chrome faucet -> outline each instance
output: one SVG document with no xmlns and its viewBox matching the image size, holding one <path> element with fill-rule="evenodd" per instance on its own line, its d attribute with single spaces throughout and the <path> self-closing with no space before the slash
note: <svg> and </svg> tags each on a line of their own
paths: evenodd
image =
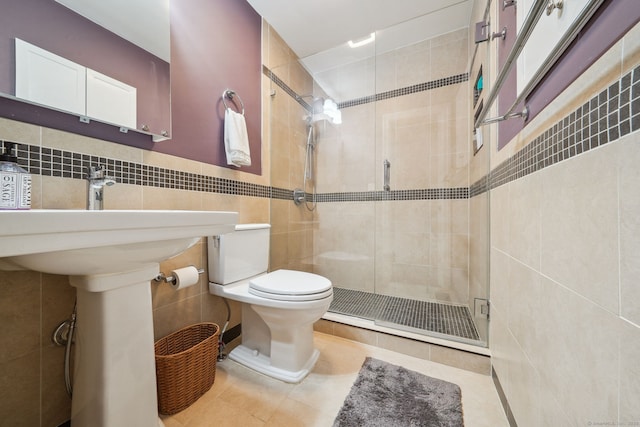
<svg viewBox="0 0 640 427">
<path fill-rule="evenodd" d="M 113 178 L 105 175 L 106 171 L 104 165 L 90 166 L 87 169 L 87 210 L 103 210 L 104 192 L 104 186 L 110 186 L 115 184 L 116 182 Z"/>
</svg>

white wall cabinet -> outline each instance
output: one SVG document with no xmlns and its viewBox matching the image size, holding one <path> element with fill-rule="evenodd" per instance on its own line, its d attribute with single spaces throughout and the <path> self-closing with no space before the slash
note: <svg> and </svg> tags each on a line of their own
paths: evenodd
<svg viewBox="0 0 640 427">
<path fill-rule="evenodd" d="M 80 65 L 16 38 L 15 50 L 16 54 L 16 97 L 61 110 L 85 116 L 86 90 L 86 68 Z"/>
<path fill-rule="evenodd" d="M 93 70 L 87 68 L 87 83 L 86 115 L 92 118 L 132 129 L 136 129 L 136 88 L 126 84 Z"/>
<path fill-rule="evenodd" d="M 136 88 L 93 70 L 78 64 L 19 39 L 16 39 L 16 97 L 32 102 L 118 126 L 133 129 L 137 128 L 137 97 Z"/>
<path fill-rule="evenodd" d="M 544 63 L 549 55 L 557 44 L 567 32 L 572 23 L 576 20 L 583 10 L 593 0 L 562 0 L 562 9 L 554 9 L 548 16 L 545 11 L 540 18 L 517 61 L 517 82 L 518 94 L 520 94 Z M 517 23 L 519 32 L 535 0 L 518 0 L 517 7 Z"/>
</svg>

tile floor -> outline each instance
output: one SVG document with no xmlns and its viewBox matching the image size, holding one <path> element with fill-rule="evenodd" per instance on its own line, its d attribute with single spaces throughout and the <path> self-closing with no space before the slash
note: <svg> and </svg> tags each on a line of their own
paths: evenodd
<svg viewBox="0 0 640 427">
<path fill-rule="evenodd" d="M 165 427 L 180 427 L 229 426 L 238 427 L 267 426 L 331 426 L 367 355 L 437 378 L 455 383 L 461 386 L 465 427 L 507 427 L 508 423 L 499 401 L 498 396 L 490 376 L 478 374 L 333 336 L 314 332 L 315 345 L 322 353 L 313 371 L 299 384 L 288 384 L 265 376 L 227 359 L 217 365 L 215 383 L 209 391 L 190 407 L 174 416 L 162 416 Z"/>
</svg>

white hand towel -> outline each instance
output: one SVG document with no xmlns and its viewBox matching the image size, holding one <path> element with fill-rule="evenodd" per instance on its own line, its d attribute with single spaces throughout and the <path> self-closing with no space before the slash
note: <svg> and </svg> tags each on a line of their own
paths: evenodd
<svg viewBox="0 0 640 427">
<path fill-rule="evenodd" d="M 250 150 L 248 137 L 245 119 L 243 115 L 228 108 L 225 111 L 224 136 L 225 149 L 228 165 L 241 166 L 251 166 Z"/>
</svg>

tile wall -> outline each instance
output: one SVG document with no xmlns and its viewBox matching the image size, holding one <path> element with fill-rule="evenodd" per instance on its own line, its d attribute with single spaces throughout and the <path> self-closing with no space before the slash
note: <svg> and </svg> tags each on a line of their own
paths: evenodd
<svg viewBox="0 0 640 427">
<path fill-rule="evenodd" d="M 313 93 L 313 81 L 310 75 L 300 64 L 296 55 L 273 29 L 263 20 L 263 62 L 265 69 L 263 75 L 263 126 L 265 130 L 263 139 L 269 138 L 271 142 L 271 181 L 273 187 L 291 190 L 302 187 L 307 132 L 304 117 L 307 113 L 303 106 L 311 98 L 297 99 L 296 95 L 300 96 Z M 311 260 L 313 256 L 313 234 L 316 218 L 313 212 L 308 210 L 302 205 L 295 205 L 291 196 L 287 199 L 271 199 L 271 242 L 270 265 L 271 270 L 285 268 L 311 272 L 313 268 Z"/>
<path fill-rule="evenodd" d="M 631 425 L 640 421 L 640 371 L 636 360 L 640 345 L 640 306 L 638 302 L 640 207 L 639 195 L 640 127 L 640 26 L 636 26 L 559 96 L 501 151 L 496 152 L 494 137 L 491 146 L 492 173 L 490 182 L 491 226 L 491 346 L 493 366 L 502 386 L 515 420 L 519 426 L 561 425 Z"/>
</svg>

